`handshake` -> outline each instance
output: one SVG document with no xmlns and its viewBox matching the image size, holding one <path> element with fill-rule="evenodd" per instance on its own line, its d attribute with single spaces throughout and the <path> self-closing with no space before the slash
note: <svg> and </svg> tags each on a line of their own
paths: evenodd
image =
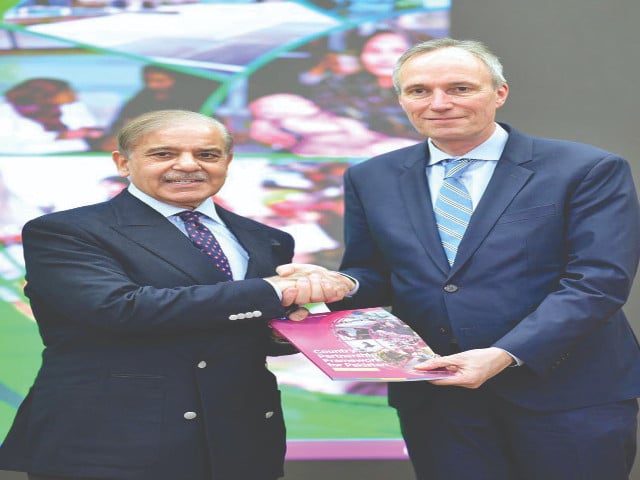
<svg viewBox="0 0 640 480">
<path fill-rule="evenodd" d="M 282 293 L 282 305 L 288 307 L 294 305 L 303 305 L 309 303 L 322 302 L 329 303 L 341 300 L 357 286 L 354 281 L 345 276 L 317 265 L 292 263 L 276 267 L 277 276 L 264 279 L 279 288 Z M 304 308 L 298 308 L 289 313 L 288 318 L 295 321 L 300 321 L 306 318 L 309 312 Z"/>
</svg>

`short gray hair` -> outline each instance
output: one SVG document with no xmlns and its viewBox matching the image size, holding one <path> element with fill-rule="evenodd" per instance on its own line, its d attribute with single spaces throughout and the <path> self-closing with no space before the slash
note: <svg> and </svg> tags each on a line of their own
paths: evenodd
<svg viewBox="0 0 640 480">
<path fill-rule="evenodd" d="M 196 112 L 184 110 L 159 110 L 149 112 L 141 115 L 128 122 L 118 133 L 118 150 L 124 155 L 128 157 L 143 136 L 154 131 L 183 124 L 194 124 L 211 126 L 218 129 L 222 134 L 226 155 L 232 154 L 234 143 L 233 138 L 226 127 L 219 121 L 211 117 Z"/>
<path fill-rule="evenodd" d="M 503 74 L 503 67 L 499 59 L 484 43 L 474 40 L 458 40 L 450 38 L 440 38 L 426 41 L 415 45 L 407 50 L 396 62 L 393 73 L 393 80 L 394 88 L 397 94 L 401 94 L 401 88 L 399 82 L 399 72 L 403 65 L 410 59 L 417 56 L 434 51 L 447 48 L 458 48 L 466 51 L 470 53 L 480 60 L 488 69 L 491 75 L 494 88 L 498 88 L 507 82 Z"/>
</svg>

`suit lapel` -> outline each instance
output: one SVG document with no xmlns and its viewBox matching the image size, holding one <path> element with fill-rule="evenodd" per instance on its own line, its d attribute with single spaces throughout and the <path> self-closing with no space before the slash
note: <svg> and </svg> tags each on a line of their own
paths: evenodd
<svg viewBox="0 0 640 480">
<path fill-rule="evenodd" d="M 426 162 L 428 158 L 428 150 L 424 141 L 419 147 L 412 150 L 404 165 L 406 169 L 400 176 L 400 189 L 408 214 L 409 219 L 415 231 L 417 238 L 434 264 L 445 274 L 450 270 L 437 229 L 432 207 L 432 202 L 428 186 L 426 174 Z"/>
<path fill-rule="evenodd" d="M 509 128 L 509 139 L 485 192 L 472 217 L 469 225 L 459 246 L 456 259 L 450 272 L 451 276 L 464 265 L 479 247 L 510 203 L 527 182 L 533 171 L 520 165 L 532 160 L 533 140 Z"/>
<path fill-rule="evenodd" d="M 227 226 L 233 233 L 249 255 L 249 259 L 247 267 L 246 278 L 252 278 L 268 276 L 275 274 L 275 267 L 271 252 L 272 252 L 272 241 L 268 235 L 265 235 L 264 230 L 261 225 L 247 219 L 216 205 L 216 208 L 221 218 Z"/>
<path fill-rule="evenodd" d="M 113 199 L 112 203 L 116 216 L 116 222 L 112 227 L 115 231 L 126 237 L 141 247 L 155 254 L 159 259 L 171 265 L 177 270 L 188 277 L 196 284 L 209 284 L 227 280 L 224 274 L 210 264 L 206 259 L 178 229 L 159 213 L 125 191 Z"/>
</svg>

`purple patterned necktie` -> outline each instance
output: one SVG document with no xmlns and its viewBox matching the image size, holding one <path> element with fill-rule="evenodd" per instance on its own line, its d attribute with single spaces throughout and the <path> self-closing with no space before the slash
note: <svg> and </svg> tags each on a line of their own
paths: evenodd
<svg viewBox="0 0 640 480">
<path fill-rule="evenodd" d="M 187 234 L 194 245 L 211 259 L 217 268 L 223 272 L 229 280 L 233 280 L 231 269 L 228 260 L 218 242 L 212 232 L 204 225 L 200 222 L 200 218 L 203 214 L 197 211 L 184 211 L 177 214 L 183 220 Z"/>
</svg>

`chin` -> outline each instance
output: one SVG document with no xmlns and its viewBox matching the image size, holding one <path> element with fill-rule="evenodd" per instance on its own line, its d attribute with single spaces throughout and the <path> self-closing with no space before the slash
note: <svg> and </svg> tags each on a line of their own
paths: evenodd
<svg viewBox="0 0 640 480">
<path fill-rule="evenodd" d="M 199 205 L 207 196 L 202 193 L 197 194 L 175 194 L 166 196 L 164 201 L 171 204 L 176 205 Z"/>
</svg>

